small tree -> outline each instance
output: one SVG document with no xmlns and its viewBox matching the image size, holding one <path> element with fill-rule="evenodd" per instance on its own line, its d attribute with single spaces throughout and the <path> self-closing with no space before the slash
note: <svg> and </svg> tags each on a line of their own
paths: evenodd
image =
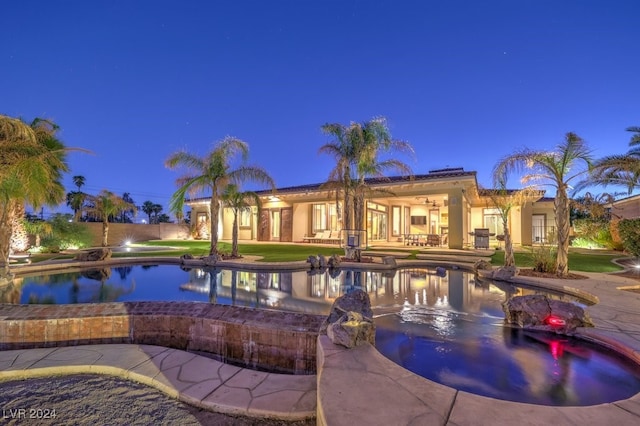
<svg viewBox="0 0 640 426">
<path fill-rule="evenodd" d="M 53 231 L 53 226 L 49 223 L 45 221 L 39 220 L 29 221 L 31 220 L 24 220 L 24 226 L 27 232 L 35 236 L 35 248 L 40 250 L 41 244 L 41 236 L 50 235 Z"/>
<path fill-rule="evenodd" d="M 257 194 L 251 191 L 241 192 L 238 190 L 238 186 L 234 184 L 229 184 L 225 189 L 221 197 L 226 206 L 231 209 L 233 214 L 232 237 L 232 248 L 231 257 L 239 257 L 238 250 L 238 215 L 243 211 L 250 211 L 252 203 L 256 205 L 260 208 L 261 203 Z"/>
<path fill-rule="evenodd" d="M 125 201 L 122 198 L 107 190 L 103 190 L 96 196 L 88 196 L 88 206 L 85 208 L 88 214 L 92 215 L 96 219 L 102 221 L 102 246 L 107 248 L 108 244 L 109 220 L 120 213 L 123 210 L 131 210 L 135 215 L 136 211 L 136 207 L 132 204 Z"/>
<path fill-rule="evenodd" d="M 542 191 L 538 191 L 531 188 L 526 188 L 519 190 L 507 190 L 504 181 L 498 179 L 495 183 L 498 189 L 486 190 L 482 191 L 482 194 L 488 196 L 499 213 L 503 227 L 505 247 L 504 267 L 515 267 L 515 259 L 511 234 L 509 218 L 514 207 L 526 205 L 526 203 L 534 201 L 542 196 Z"/>
</svg>

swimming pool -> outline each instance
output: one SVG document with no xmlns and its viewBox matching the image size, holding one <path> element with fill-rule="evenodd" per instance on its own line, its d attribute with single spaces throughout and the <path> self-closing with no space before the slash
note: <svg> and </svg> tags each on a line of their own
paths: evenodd
<svg viewBox="0 0 640 426">
<path fill-rule="evenodd" d="M 600 347 L 576 339 L 512 329 L 504 326 L 501 303 L 514 295 L 546 293 L 536 289 L 491 283 L 476 283 L 471 275 L 458 269 L 439 273 L 432 269 L 416 268 L 385 272 L 343 270 L 338 274 L 289 271 L 284 272 L 193 268 L 184 270 L 174 265 L 137 265 L 88 271 L 73 271 L 45 276 L 24 276 L 18 290 L 0 296 L 5 303 L 88 303 L 116 301 L 166 300 L 195 301 L 320 314 L 327 314 L 334 299 L 353 288 L 361 288 L 369 293 L 376 322 L 376 347 L 382 354 L 419 375 L 457 389 L 501 399 L 549 405 L 589 405 L 623 399 L 640 392 L 640 370 L 637 365 Z M 568 300 L 572 298 L 558 293 L 550 297 Z"/>
</svg>

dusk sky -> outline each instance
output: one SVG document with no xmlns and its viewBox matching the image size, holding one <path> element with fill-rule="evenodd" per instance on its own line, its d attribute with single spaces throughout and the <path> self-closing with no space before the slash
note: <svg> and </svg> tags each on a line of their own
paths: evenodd
<svg viewBox="0 0 640 426">
<path fill-rule="evenodd" d="M 4 1 L 0 15 L 0 113 L 30 121 L 37 116 L 54 120 L 62 129 L 58 136 L 68 146 L 90 149 L 95 155 L 69 154 L 70 173 L 64 179 L 68 191 L 73 190 L 72 175 L 82 175 L 87 179 L 82 191 L 94 194 L 106 188 L 120 195 L 128 191 L 138 205 L 147 200 L 164 205 L 166 214 L 178 173 L 163 167 L 168 155 L 183 148 L 202 155 L 227 134 L 249 143 L 251 163 L 265 167 L 279 187 L 324 182 L 333 164 L 329 157 L 318 155 L 318 148 L 331 139 L 319 130 L 324 123 L 362 122 L 377 116 L 387 117 L 393 137 L 410 142 L 416 150 L 416 161 L 401 156 L 417 174 L 449 166 L 477 172 L 480 185 L 491 186 L 491 169 L 500 158 L 522 148 L 553 149 L 570 130 L 585 139 L 596 157 L 627 152 L 630 135 L 624 128 L 640 125 L 639 0 L 369 1 L 336 0 L 204 1 L 43 1 Z M 514 177 L 509 186 L 520 186 Z"/>
</svg>

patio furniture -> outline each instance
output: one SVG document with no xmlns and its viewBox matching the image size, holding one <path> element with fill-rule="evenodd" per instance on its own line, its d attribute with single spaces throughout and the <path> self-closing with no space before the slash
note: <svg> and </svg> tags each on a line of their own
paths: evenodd
<svg viewBox="0 0 640 426">
<path fill-rule="evenodd" d="M 441 240 L 439 235 L 435 234 L 428 234 L 426 240 L 426 245 L 431 246 L 440 246 L 441 244 Z"/>
</svg>

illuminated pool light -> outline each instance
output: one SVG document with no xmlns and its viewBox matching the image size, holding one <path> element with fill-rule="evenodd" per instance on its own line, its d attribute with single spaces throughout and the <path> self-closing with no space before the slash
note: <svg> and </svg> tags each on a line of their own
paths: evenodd
<svg viewBox="0 0 640 426">
<path fill-rule="evenodd" d="M 549 315 L 545 320 L 545 323 L 551 326 L 558 327 L 565 326 L 567 322 L 563 319 L 557 316 L 553 315 Z"/>
</svg>

